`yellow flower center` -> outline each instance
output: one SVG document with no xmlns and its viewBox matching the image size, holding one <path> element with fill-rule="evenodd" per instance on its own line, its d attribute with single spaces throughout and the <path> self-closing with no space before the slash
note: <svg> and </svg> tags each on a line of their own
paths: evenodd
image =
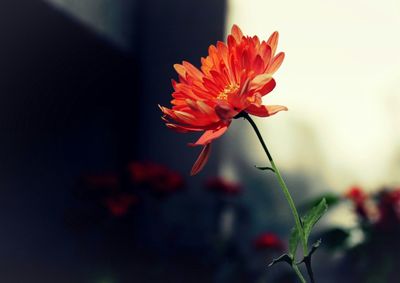
<svg viewBox="0 0 400 283">
<path fill-rule="evenodd" d="M 227 100 L 229 95 L 230 94 L 238 90 L 239 89 L 239 85 L 235 83 L 230 83 L 232 84 L 227 85 L 222 92 L 219 93 L 217 97 L 218 100 Z"/>
</svg>

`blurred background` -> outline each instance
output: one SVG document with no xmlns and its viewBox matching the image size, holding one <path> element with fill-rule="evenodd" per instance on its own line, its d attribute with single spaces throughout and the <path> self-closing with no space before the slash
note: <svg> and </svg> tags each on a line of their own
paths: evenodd
<svg viewBox="0 0 400 283">
<path fill-rule="evenodd" d="M 216 142 L 209 163 L 199 176 L 190 177 L 189 172 L 199 150 L 185 146 L 196 139 L 196 135 L 180 135 L 167 129 L 161 121 L 157 104 L 168 106 L 172 89 L 170 80 L 177 77 L 171 65 L 186 60 L 198 66 L 209 45 L 225 38 L 234 22 L 246 33 L 266 40 L 275 29 L 281 33 L 278 50 L 286 52 L 285 61 L 276 75 L 277 88 L 265 98 L 265 103 L 286 105 L 290 111 L 269 118 L 256 120 L 302 214 L 324 196 L 328 199 L 330 210 L 317 227 L 313 240 L 323 239 L 322 247 L 315 253 L 314 264 L 317 282 L 395 282 L 399 275 L 400 197 L 400 133 L 398 129 L 400 118 L 399 50 L 400 46 L 400 4 L 396 1 L 319 1 L 205 0 L 199 1 L 79 0 L 1 0 L 0 5 L 0 209 L 0 282 L 82 282 L 86 283 L 157 282 L 297 282 L 288 266 L 280 264 L 267 269 L 268 263 L 287 249 L 287 237 L 293 221 L 272 172 L 255 170 L 254 165 L 266 166 L 266 160 L 253 132 L 244 121 L 236 120 L 226 135 Z"/>
</svg>

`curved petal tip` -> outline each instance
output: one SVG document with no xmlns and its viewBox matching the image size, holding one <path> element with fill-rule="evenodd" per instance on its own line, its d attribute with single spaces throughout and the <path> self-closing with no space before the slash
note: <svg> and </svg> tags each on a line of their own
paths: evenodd
<svg viewBox="0 0 400 283">
<path fill-rule="evenodd" d="M 281 111 L 286 111 L 289 109 L 285 106 L 279 105 L 262 105 L 258 106 L 253 104 L 247 108 L 246 111 L 247 113 L 260 117 L 268 117 L 273 115 Z"/>
<path fill-rule="evenodd" d="M 193 176 L 199 173 L 203 168 L 207 162 L 210 154 L 211 152 L 211 143 L 205 145 L 202 150 L 199 156 L 195 162 L 191 170 L 190 175 Z"/>
</svg>

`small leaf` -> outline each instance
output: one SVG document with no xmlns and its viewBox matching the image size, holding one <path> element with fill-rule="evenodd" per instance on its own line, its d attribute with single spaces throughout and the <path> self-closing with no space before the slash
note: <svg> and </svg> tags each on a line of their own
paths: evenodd
<svg viewBox="0 0 400 283">
<path fill-rule="evenodd" d="M 289 239 L 289 254 L 293 260 L 295 257 L 296 251 L 299 243 L 300 241 L 300 235 L 298 230 L 296 226 L 291 229 L 291 233 Z"/>
<path fill-rule="evenodd" d="M 277 263 L 281 262 L 285 262 L 289 264 L 291 266 L 292 266 L 293 260 L 288 254 L 284 254 L 279 257 L 275 259 L 273 259 L 273 261 L 267 266 L 270 267 Z"/>
<path fill-rule="evenodd" d="M 263 171 L 267 170 L 271 170 L 269 171 L 275 172 L 275 170 L 273 168 L 269 167 L 266 166 L 266 167 L 259 166 L 255 166 L 256 168 Z"/>
<path fill-rule="evenodd" d="M 320 245 L 321 245 L 322 241 L 320 238 L 319 240 L 312 245 L 311 250 L 309 254 L 310 258 L 311 257 L 313 253 L 317 250 Z"/>
<path fill-rule="evenodd" d="M 304 235 L 306 242 L 308 242 L 308 238 L 310 234 L 313 227 L 327 210 L 328 208 L 325 198 L 323 198 L 320 202 L 309 211 L 302 219 L 303 223 Z"/>
<path fill-rule="evenodd" d="M 340 202 L 343 199 L 337 194 L 331 193 L 328 193 L 320 195 L 317 197 L 313 198 L 302 204 L 299 208 L 299 210 L 303 211 L 307 211 L 311 209 L 315 206 L 319 204 L 320 200 L 321 201 L 324 197 L 328 206 L 328 207 L 332 207 Z"/>
</svg>

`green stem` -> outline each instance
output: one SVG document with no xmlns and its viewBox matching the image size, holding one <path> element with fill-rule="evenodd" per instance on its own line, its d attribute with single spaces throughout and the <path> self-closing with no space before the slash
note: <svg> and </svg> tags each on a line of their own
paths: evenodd
<svg viewBox="0 0 400 283">
<path fill-rule="evenodd" d="M 301 235 L 304 235 L 303 228 L 302 224 L 301 224 L 299 215 L 295 206 L 294 202 L 288 189 L 285 183 L 279 170 L 272 159 L 270 159 L 271 165 L 274 170 L 278 180 L 286 199 L 288 202 L 292 212 L 295 222 L 296 227 Z M 301 237 L 304 256 L 308 256 L 308 247 L 304 237 Z"/>
<path fill-rule="evenodd" d="M 256 134 L 266 154 L 277 177 L 279 184 L 290 207 L 295 223 L 296 227 L 299 232 L 301 236 L 301 242 L 302 244 L 304 257 L 308 256 L 308 248 L 306 240 L 304 236 L 304 230 L 298 213 L 293 200 L 289 191 L 283 179 L 281 174 L 272 157 L 270 153 L 258 128 L 253 120 L 246 112 L 242 112 L 238 117 L 242 117 L 246 119 L 250 123 Z M 293 264 L 292 266 L 297 275 L 302 282 L 306 282 L 300 272 L 296 264 Z"/>
<path fill-rule="evenodd" d="M 302 275 L 297 265 L 295 264 L 297 263 L 293 263 L 292 266 L 292 267 L 299 279 L 302 283 L 306 283 L 306 281 Z"/>
<path fill-rule="evenodd" d="M 300 235 L 304 235 L 303 228 L 302 224 L 301 224 L 299 215 L 295 206 L 294 202 L 286 185 L 279 170 L 276 165 L 270 153 L 258 128 L 252 118 L 245 112 L 240 115 L 248 120 L 255 132 L 274 170 L 281 188 L 290 207 L 295 223 L 296 227 L 300 234 Z M 308 255 L 308 249 L 307 244 L 303 236 L 302 239 L 302 244 L 304 253 L 304 257 Z"/>
</svg>

